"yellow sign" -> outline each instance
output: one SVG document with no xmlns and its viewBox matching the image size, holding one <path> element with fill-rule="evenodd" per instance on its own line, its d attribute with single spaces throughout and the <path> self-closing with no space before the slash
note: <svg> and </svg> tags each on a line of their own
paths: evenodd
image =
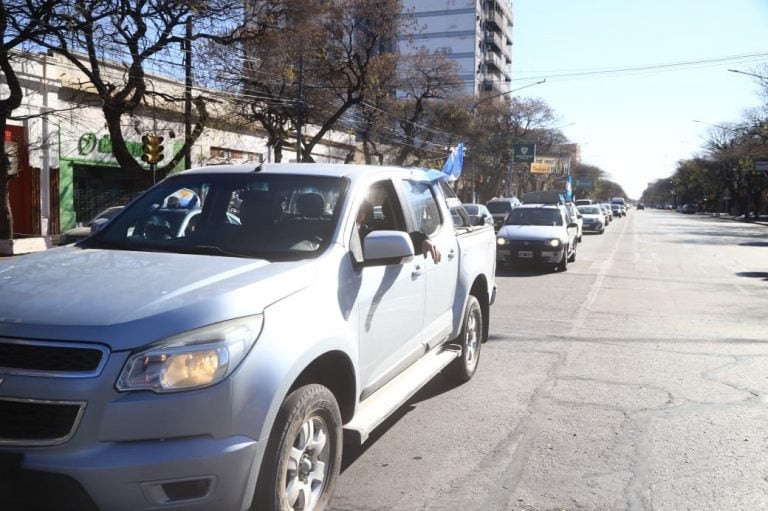
<svg viewBox="0 0 768 511">
<path fill-rule="evenodd" d="M 530 172 L 533 174 L 567 174 L 570 166 L 570 157 L 551 157 L 543 156 L 541 157 L 536 157 L 535 159 L 531 164 L 531 168 Z"/>
</svg>

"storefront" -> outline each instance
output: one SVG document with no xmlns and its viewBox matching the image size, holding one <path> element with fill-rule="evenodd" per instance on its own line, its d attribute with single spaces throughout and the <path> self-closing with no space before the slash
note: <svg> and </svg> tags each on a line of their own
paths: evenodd
<svg viewBox="0 0 768 511">
<path fill-rule="evenodd" d="M 85 132 L 77 140 L 77 147 L 61 152 L 59 177 L 60 219 L 62 231 L 87 222 L 107 207 L 124 205 L 143 190 L 146 186 L 135 174 L 120 167 L 112 153 L 111 141 L 108 135 L 101 135 L 91 132 Z M 127 148 L 139 160 L 142 153 L 142 144 L 140 140 L 127 140 Z M 172 154 L 182 146 L 181 141 L 171 141 L 166 150 Z M 145 171 L 150 172 L 149 168 L 145 164 Z"/>
</svg>

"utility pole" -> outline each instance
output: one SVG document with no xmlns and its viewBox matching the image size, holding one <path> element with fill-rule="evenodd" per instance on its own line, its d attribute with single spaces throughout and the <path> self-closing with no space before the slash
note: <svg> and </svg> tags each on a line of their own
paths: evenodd
<svg viewBox="0 0 768 511">
<path fill-rule="evenodd" d="M 298 73 L 298 85 L 297 114 L 297 125 L 296 129 L 297 145 L 297 162 L 299 163 L 303 162 L 302 136 L 304 105 L 303 100 L 303 48 L 299 56 Z"/>
<path fill-rule="evenodd" d="M 191 44 L 192 32 L 192 16 L 186 17 L 186 36 L 184 41 L 185 65 L 185 92 L 184 113 L 185 135 L 184 141 L 186 149 L 184 159 L 184 170 L 191 169 L 191 147 L 186 146 L 191 138 L 191 118 L 192 96 L 192 48 Z"/>
</svg>

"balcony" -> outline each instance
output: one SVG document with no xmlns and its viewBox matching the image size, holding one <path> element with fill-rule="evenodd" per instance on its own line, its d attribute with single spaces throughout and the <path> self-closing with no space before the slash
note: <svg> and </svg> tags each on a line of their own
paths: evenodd
<svg viewBox="0 0 768 511">
<path fill-rule="evenodd" d="M 500 52 L 507 61 L 511 62 L 511 54 L 509 50 L 511 45 L 511 40 L 502 36 L 499 32 L 495 32 L 490 30 L 486 30 L 484 39 L 486 46 L 495 52 Z M 506 38 L 507 44 L 503 44 Z"/>
</svg>

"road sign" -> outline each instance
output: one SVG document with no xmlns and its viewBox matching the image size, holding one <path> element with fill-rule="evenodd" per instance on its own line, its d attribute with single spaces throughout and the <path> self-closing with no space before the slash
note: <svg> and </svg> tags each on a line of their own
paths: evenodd
<svg viewBox="0 0 768 511">
<path fill-rule="evenodd" d="M 536 148 L 536 144 L 514 144 L 514 162 L 533 162 L 535 157 Z"/>
</svg>

